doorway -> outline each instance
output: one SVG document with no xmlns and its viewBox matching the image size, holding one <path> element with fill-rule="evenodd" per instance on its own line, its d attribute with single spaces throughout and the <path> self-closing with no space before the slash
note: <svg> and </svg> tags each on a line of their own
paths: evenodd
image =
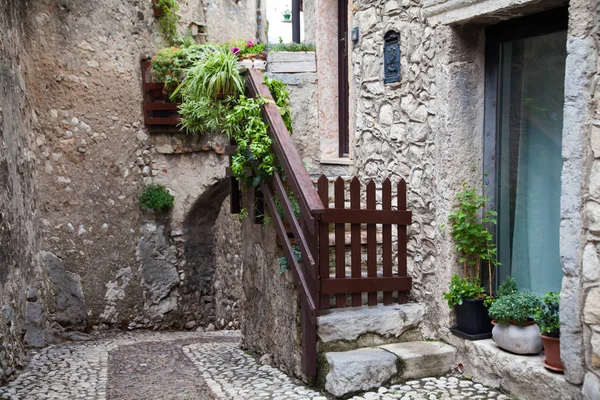
<svg viewBox="0 0 600 400">
<path fill-rule="evenodd" d="M 488 188 L 488 195 L 492 198 L 491 207 L 497 211 L 496 239 L 500 264 L 497 283 L 501 282 L 509 275 L 515 278 L 520 289 L 532 291 L 539 295 L 549 291 L 560 291 L 563 274 L 560 259 L 559 243 L 562 158 L 562 142 L 567 26 L 568 15 L 566 8 L 552 11 L 499 24 L 487 30 L 484 159 L 484 181 Z"/>
</svg>

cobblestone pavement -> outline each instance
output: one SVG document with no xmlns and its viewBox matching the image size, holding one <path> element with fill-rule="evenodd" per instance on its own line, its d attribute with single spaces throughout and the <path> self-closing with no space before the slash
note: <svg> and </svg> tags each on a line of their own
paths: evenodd
<svg viewBox="0 0 600 400">
<path fill-rule="evenodd" d="M 349 400 L 373 400 L 377 399 L 386 400 L 396 399 L 405 400 L 436 400 L 440 399 L 457 400 L 483 400 L 487 399 L 502 400 L 510 400 L 510 397 L 476 383 L 456 377 L 450 377 L 432 378 L 409 381 L 401 385 L 393 385 L 390 387 L 382 387 L 376 392 L 368 392 L 360 396 L 355 396 Z"/>
<path fill-rule="evenodd" d="M 245 400 L 260 399 L 283 400 L 328 400 L 325 396 L 305 386 L 300 382 L 269 366 L 263 366 L 239 348 L 240 332 L 180 332 L 168 333 L 146 332 L 120 332 L 96 335 L 88 342 L 67 343 L 42 349 L 34 353 L 27 367 L 8 385 L 0 388 L 0 399 L 20 400 L 73 399 L 118 400 L 166 400 L 207 400 L 218 399 Z M 441 377 L 412 381 L 356 396 L 353 400 L 372 399 L 430 400 L 437 399 L 483 399 L 508 400 L 508 397 L 469 381 L 453 377 Z"/>
</svg>

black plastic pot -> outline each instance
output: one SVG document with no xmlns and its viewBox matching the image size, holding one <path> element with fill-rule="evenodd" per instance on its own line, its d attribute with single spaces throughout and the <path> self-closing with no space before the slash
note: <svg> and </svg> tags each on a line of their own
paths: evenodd
<svg viewBox="0 0 600 400">
<path fill-rule="evenodd" d="M 455 306 L 456 319 L 457 325 L 450 330 L 457 335 L 473 340 L 485 339 L 491 337 L 491 332 L 493 327 L 491 323 L 491 319 L 488 315 L 488 311 L 484 304 L 484 299 L 479 299 L 477 300 L 463 300 L 463 304 Z"/>
</svg>

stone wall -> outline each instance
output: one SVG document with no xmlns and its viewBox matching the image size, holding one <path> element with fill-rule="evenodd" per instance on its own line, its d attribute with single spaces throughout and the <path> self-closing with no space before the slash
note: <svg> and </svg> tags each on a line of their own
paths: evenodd
<svg viewBox="0 0 600 400">
<path fill-rule="evenodd" d="M 408 270 L 413 279 L 412 300 L 428 303 L 429 334 L 434 335 L 438 327 L 449 325 L 448 310 L 441 296 L 458 264 L 448 236 L 441 228 L 447 221 L 447 216 L 456 193 L 464 181 L 478 182 L 480 172 L 475 172 L 465 166 L 477 165 L 481 154 L 481 137 L 482 115 L 477 98 L 482 95 L 483 60 L 476 55 L 483 47 L 483 38 L 476 32 L 455 32 L 445 27 L 433 28 L 425 21 L 418 3 L 403 7 L 395 1 L 361 3 L 353 17 L 353 24 L 361 30 L 361 40 L 355 43 L 351 61 L 354 74 L 353 84 L 356 95 L 356 122 L 354 152 L 356 172 L 361 180 L 375 179 L 378 183 L 389 177 L 394 183 L 405 178 L 408 186 L 408 208 L 413 211 L 413 223 L 410 228 L 408 248 L 409 253 Z M 402 76 L 401 83 L 387 85 L 383 84 L 383 37 L 390 29 L 400 33 L 401 64 Z"/>
<path fill-rule="evenodd" d="M 209 42 L 225 42 L 238 39 L 259 39 L 262 43 L 266 42 L 266 0 L 227 0 L 213 1 L 203 0 L 204 4 L 204 17 L 208 24 L 207 37 Z"/>
<path fill-rule="evenodd" d="M 289 269 L 282 274 L 278 260 L 283 254 L 282 248 L 277 244 L 275 228 L 271 225 L 254 225 L 252 207 L 248 206 L 253 203 L 253 195 L 250 190 L 243 195 L 244 206 L 248 207 L 250 215 L 243 222 L 243 257 L 244 261 L 243 276 L 243 288 L 245 296 L 242 321 L 243 346 L 260 356 L 270 354 L 272 362 L 281 370 L 294 376 L 302 377 L 301 364 L 301 338 L 300 303 L 293 272 Z"/>
<path fill-rule="evenodd" d="M 221 276 L 241 276 L 241 264 L 222 254 L 239 255 L 239 235 L 222 235 L 222 229 L 231 229 L 230 214 L 219 212 L 226 202 L 227 187 L 221 186 L 218 203 L 202 200 L 203 193 L 223 180 L 228 162 L 218 141 L 195 142 L 189 138 L 171 138 L 173 131 L 149 131 L 143 125 L 140 59 L 154 54 L 163 43 L 150 2 L 103 0 L 95 3 L 58 1 L 49 7 L 41 2 L 30 3 L 31 51 L 22 57 L 31 72 L 24 78 L 37 119 L 33 127 L 41 165 L 37 179 L 40 210 L 41 248 L 49 253 L 48 260 L 60 259 L 71 286 L 66 290 L 76 293 L 79 281 L 88 319 L 85 328 L 114 326 L 136 328 L 192 327 L 210 324 L 220 327 L 237 326 L 241 286 L 225 290 L 222 285 L 236 283 Z M 180 1 L 181 33 L 185 32 L 189 21 L 205 18 L 210 26 L 228 26 L 227 37 L 216 34 L 209 38 L 222 41 L 238 38 L 256 38 L 256 26 L 250 30 L 242 23 L 224 23 L 226 3 L 210 2 L 215 10 L 207 13 L 208 2 Z M 138 196 L 148 183 L 163 183 L 175 194 L 175 207 L 169 215 L 155 215 L 140 211 Z M 202 245 L 192 233 L 202 230 L 213 266 L 200 267 L 200 252 L 191 249 Z M 243 17 L 256 20 L 256 1 L 243 1 L 237 6 L 255 10 L 250 18 L 244 10 Z M 202 286 L 202 304 L 193 292 Z M 219 290 L 210 286 L 210 279 L 221 284 Z M 67 329 L 84 329 L 71 324 Z M 226 269 L 220 272 L 219 263 Z"/>
<path fill-rule="evenodd" d="M 352 56 L 353 81 L 356 101 L 355 161 L 357 173 L 361 179 L 406 178 L 409 191 L 408 200 L 414 221 L 410 229 L 409 254 L 409 272 L 414 279 L 413 300 L 426 302 L 428 309 L 426 335 L 445 338 L 459 347 L 462 356 L 474 353 L 450 335 L 447 329 L 451 324 L 451 315 L 441 296 L 458 265 L 451 238 L 442 227 L 448 223 L 448 214 L 462 182 L 481 184 L 483 123 L 485 28 L 480 24 L 462 24 L 466 21 L 491 22 L 536 12 L 557 4 L 553 2 L 503 2 L 509 5 L 500 11 L 494 9 L 500 2 L 488 1 L 478 2 L 476 7 L 467 7 L 467 1 L 425 2 L 431 13 L 438 3 L 451 4 L 445 14 L 437 14 L 429 20 L 423 17 L 422 2 L 369 1 L 355 4 L 353 23 L 361 29 L 361 40 L 355 44 Z M 599 297 L 598 224 L 600 220 L 597 184 L 600 178 L 596 151 L 599 131 L 597 104 L 598 4 L 592 0 L 570 1 L 569 10 L 568 53 L 565 88 L 565 118 L 563 138 L 561 257 L 564 273 L 561 302 L 561 348 L 566 381 L 577 386 L 586 381 L 584 391 L 597 394 L 600 383 L 598 377 Z M 397 84 L 383 85 L 383 35 L 392 28 L 401 34 L 402 81 Z M 489 5 L 496 11 L 486 14 Z M 441 21 L 452 25 L 433 24 Z"/>
<path fill-rule="evenodd" d="M 23 61 L 29 48 L 26 29 L 29 16 L 26 8 L 17 0 L 2 0 L 0 4 L 0 141 L 2 149 L 0 153 L 0 236 L 0 384 L 23 364 L 23 334 L 29 345 L 45 345 L 43 295 L 47 287 L 47 280 L 42 272 L 37 258 L 38 240 L 38 219 L 35 178 L 37 160 L 34 151 L 34 138 L 32 128 L 37 117 L 30 102 L 30 94 L 24 80 L 28 70 Z"/>
<path fill-rule="evenodd" d="M 569 6 L 579 12 L 572 17 L 572 38 L 569 42 L 569 48 L 578 51 L 584 58 L 573 60 L 573 66 L 576 62 L 582 71 L 587 112 L 583 125 L 581 147 L 583 168 L 582 197 L 583 231 L 581 237 L 582 262 L 579 274 L 581 281 L 581 294 L 583 309 L 583 341 L 585 370 L 580 367 L 575 378 L 584 381 L 583 394 L 590 400 L 600 393 L 600 101 L 600 88 L 597 83 L 600 78 L 600 8 L 596 2 L 580 1 Z M 573 96 L 572 101 L 577 102 L 582 95 Z M 581 346 L 580 341 L 574 344 Z M 561 342 L 561 352 L 563 347 Z"/>
</svg>

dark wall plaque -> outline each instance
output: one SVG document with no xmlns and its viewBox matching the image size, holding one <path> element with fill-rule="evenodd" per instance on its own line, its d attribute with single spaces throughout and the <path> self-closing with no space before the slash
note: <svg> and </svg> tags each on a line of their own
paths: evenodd
<svg viewBox="0 0 600 400">
<path fill-rule="evenodd" d="M 400 59 L 401 55 L 400 50 L 400 34 L 394 31 L 388 31 L 384 37 L 385 44 L 384 51 L 384 62 L 385 74 L 384 83 L 388 83 L 399 82 L 401 79 L 401 72 Z"/>
</svg>

